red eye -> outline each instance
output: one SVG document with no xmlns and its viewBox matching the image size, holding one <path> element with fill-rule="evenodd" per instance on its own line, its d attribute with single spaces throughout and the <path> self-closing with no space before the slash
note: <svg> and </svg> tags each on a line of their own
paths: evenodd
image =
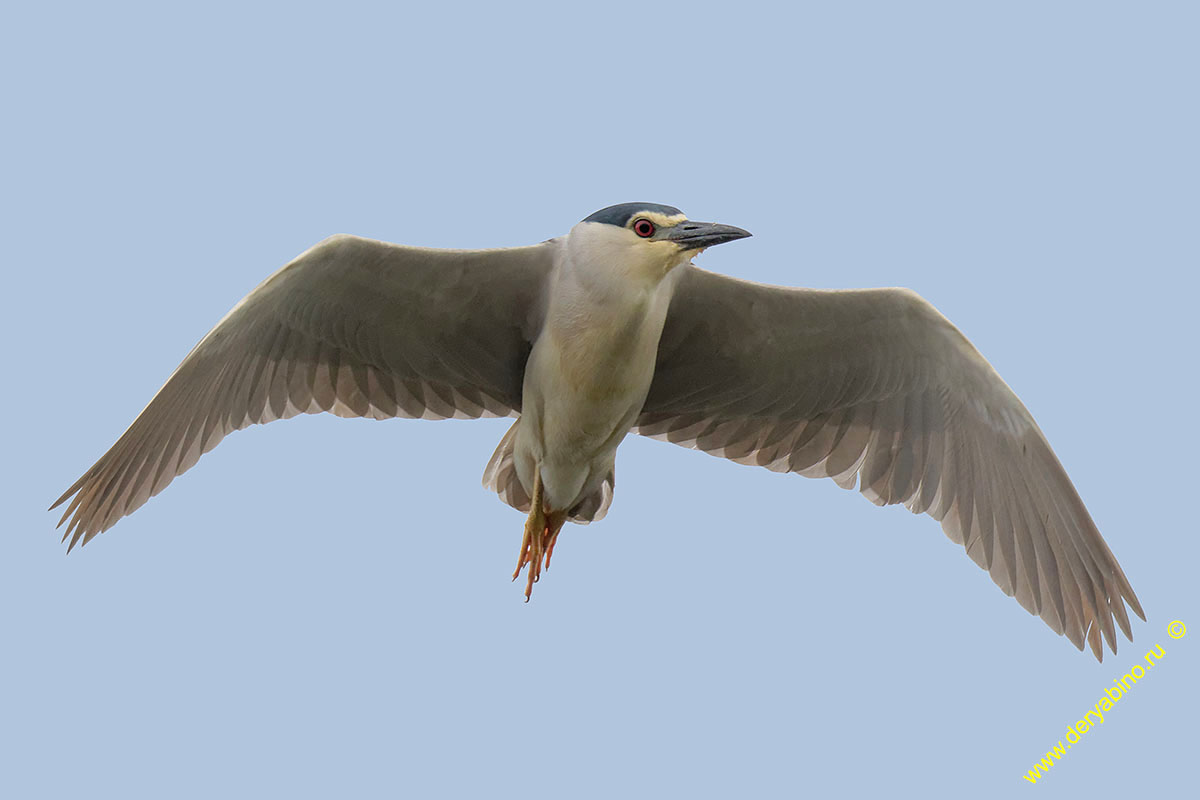
<svg viewBox="0 0 1200 800">
<path fill-rule="evenodd" d="M 655 232 L 655 227 L 653 223 L 646 219 L 639 219 L 634 223 L 633 228 L 634 232 L 639 236 L 643 238 L 650 238 Z"/>
</svg>

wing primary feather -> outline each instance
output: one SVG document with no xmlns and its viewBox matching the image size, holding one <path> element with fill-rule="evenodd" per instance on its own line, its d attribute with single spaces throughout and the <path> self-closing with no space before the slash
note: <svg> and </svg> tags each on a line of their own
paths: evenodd
<svg viewBox="0 0 1200 800">
<path fill-rule="evenodd" d="M 919 408 L 920 400 L 919 396 L 903 396 L 902 401 L 904 406 L 902 427 L 895 441 L 896 452 L 893 458 L 889 483 L 889 499 L 892 504 L 906 502 L 915 491 L 915 480 L 919 451 L 924 441 L 925 435 L 920 426 Z"/>
<path fill-rule="evenodd" d="M 902 432 L 903 416 L 894 399 L 890 399 L 880 402 L 874 418 L 873 433 L 860 474 L 861 493 L 877 505 L 885 505 L 892 502 L 887 484 L 895 454 L 897 441 Z"/>
<path fill-rule="evenodd" d="M 936 421 L 936 417 L 929 413 L 928 405 L 931 399 L 926 392 L 922 397 L 923 410 L 922 415 L 927 422 L 921 474 L 918 490 L 914 497 L 914 501 L 910 509 L 915 513 L 929 513 L 935 516 L 933 507 L 941 480 L 940 476 L 945 446 L 941 426 Z"/>
<path fill-rule="evenodd" d="M 1081 601 L 1082 614 L 1080 621 L 1084 627 L 1087 640 L 1098 660 L 1102 660 L 1102 651 L 1097 648 L 1097 642 L 1094 638 L 1093 626 L 1102 618 L 1101 609 L 1108 604 L 1100 604 L 1096 583 L 1100 577 L 1085 549 L 1081 549 L 1077 541 L 1078 535 L 1069 517 L 1063 510 L 1055 491 L 1043 487 L 1043 500 L 1052 511 L 1051 517 L 1064 532 L 1067 545 L 1068 562 L 1076 579 L 1077 590 Z"/>
<path fill-rule="evenodd" d="M 975 542 L 979 534 L 974 519 L 975 504 L 974 491 L 976 480 L 973 461 L 961 435 L 955 435 L 950 441 L 951 447 L 954 457 L 955 508 L 957 512 L 962 533 L 964 546 L 969 555 L 975 547 Z"/>
<path fill-rule="evenodd" d="M 1002 571 L 1005 579 L 1015 590 L 1018 582 L 1018 549 L 1023 547 L 1033 553 L 1038 539 L 1034 533 L 1021 519 L 1019 511 L 1022 504 L 1017 495 L 1017 488 L 1009 467 L 1007 454 L 1001 451 L 988 461 L 990 472 L 990 487 L 993 498 L 992 505 L 995 521 L 993 536 L 993 565 L 991 571 L 995 582 L 1000 583 L 996 573 Z M 1039 614 L 1045 616 L 1042 592 L 1038 590 L 1031 601 Z M 1042 586 L 1040 579 L 1035 585 Z"/>
</svg>

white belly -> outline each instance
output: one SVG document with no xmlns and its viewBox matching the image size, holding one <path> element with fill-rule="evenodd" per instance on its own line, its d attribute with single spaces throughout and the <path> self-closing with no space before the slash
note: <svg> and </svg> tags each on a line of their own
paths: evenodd
<svg viewBox="0 0 1200 800">
<path fill-rule="evenodd" d="M 527 491 L 532 491 L 534 471 L 540 468 L 547 504 L 554 510 L 567 510 L 597 491 L 613 468 L 617 447 L 637 419 L 653 378 L 658 345 L 670 292 L 660 300 L 654 293 L 640 297 L 641 301 L 619 309 L 590 309 L 586 319 L 570 318 L 566 324 L 548 324 L 533 347 L 524 378 L 521 420 L 516 442 L 516 465 L 519 477 Z"/>
</svg>

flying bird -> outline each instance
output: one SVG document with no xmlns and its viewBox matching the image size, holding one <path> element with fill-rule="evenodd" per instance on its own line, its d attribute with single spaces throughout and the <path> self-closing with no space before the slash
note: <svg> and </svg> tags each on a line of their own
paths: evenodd
<svg viewBox="0 0 1200 800">
<path fill-rule="evenodd" d="M 930 304 L 908 289 L 818 290 L 761 285 L 698 269 L 690 260 L 706 248 L 750 236 L 737 226 L 691 221 L 674 206 L 627 202 L 595 212 L 562 236 L 532 246 L 482 250 L 427 249 L 339 234 L 322 241 L 270 276 L 232 309 L 195 347 L 117 442 L 50 507 L 66 502 L 64 542 L 85 544 L 158 493 L 233 430 L 305 413 L 329 412 L 349 417 L 442 419 L 517 416 L 485 468 L 483 481 L 505 503 L 527 514 L 514 580 L 526 569 L 525 600 L 550 560 L 563 524 L 599 521 L 613 501 L 615 451 L 630 431 L 755 466 L 833 480 L 880 505 L 902 503 L 915 513 L 929 513 L 1002 590 L 1082 650 L 1085 643 L 1102 660 L 1101 636 L 1116 651 L 1115 623 L 1132 640 L 1126 606 L 1146 618 L 1123 572 L 1029 411 L 969 341 Z"/>
</svg>

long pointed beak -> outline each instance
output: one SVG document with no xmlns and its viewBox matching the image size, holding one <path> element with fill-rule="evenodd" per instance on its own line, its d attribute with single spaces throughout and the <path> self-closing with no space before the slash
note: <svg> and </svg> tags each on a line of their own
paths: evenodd
<svg viewBox="0 0 1200 800">
<path fill-rule="evenodd" d="M 716 223 L 709 223 L 697 222 L 688 220 L 672 227 L 665 238 L 676 243 L 684 250 L 700 249 L 752 236 L 752 234 L 743 229 L 733 226 Z"/>
</svg>

